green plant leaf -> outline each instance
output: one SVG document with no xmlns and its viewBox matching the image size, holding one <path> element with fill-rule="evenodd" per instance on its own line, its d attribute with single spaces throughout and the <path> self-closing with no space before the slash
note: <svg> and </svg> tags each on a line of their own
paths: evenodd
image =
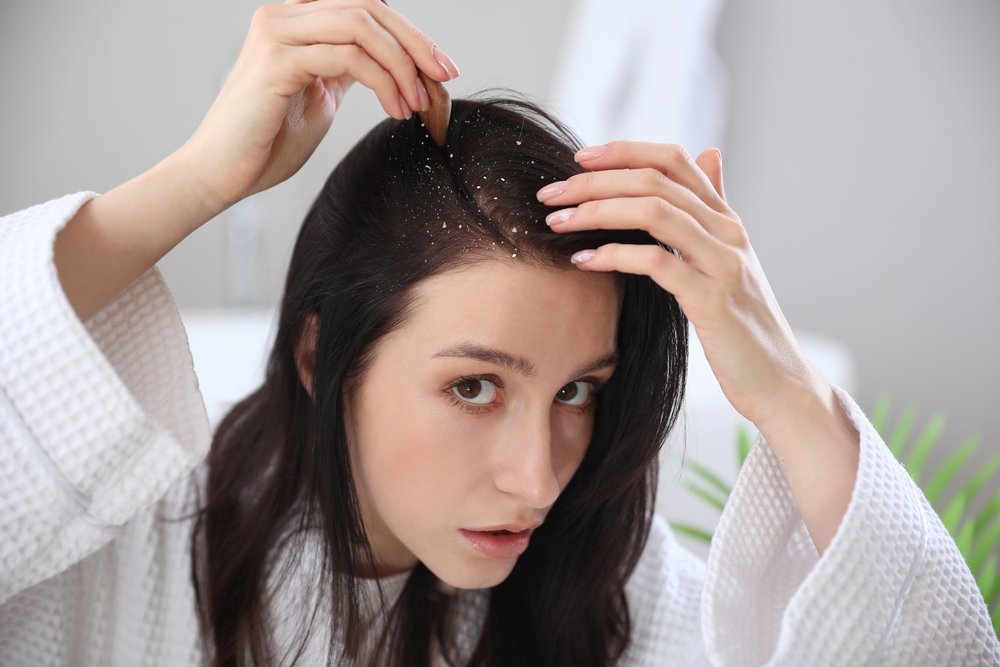
<svg viewBox="0 0 1000 667">
<path fill-rule="evenodd" d="M 990 523 L 994 517 L 1000 514 L 1000 491 L 998 491 L 986 504 L 977 516 L 975 520 L 976 522 L 977 530 L 981 529 Z"/>
<path fill-rule="evenodd" d="M 990 605 L 990 598 L 988 594 L 995 584 L 997 577 L 997 556 L 993 555 L 986 563 L 981 572 L 977 573 L 975 577 L 985 601 Z"/>
<path fill-rule="evenodd" d="M 953 538 L 957 538 L 958 525 L 966 505 L 965 497 L 961 494 L 957 494 L 950 502 L 944 511 L 941 515 L 941 520 Z"/>
<path fill-rule="evenodd" d="M 690 482 L 684 481 L 686 482 L 682 482 L 682 486 L 707 504 L 721 512 L 723 511 L 724 501 L 712 496 L 708 491 L 696 486 Z"/>
<path fill-rule="evenodd" d="M 880 435 L 885 439 L 886 435 L 886 431 L 887 419 L 890 407 L 890 400 L 888 394 L 883 392 L 878 397 L 870 420 L 873 426 Z"/>
<path fill-rule="evenodd" d="M 980 582 L 980 589 L 983 594 L 984 600 L 990 607 L 996 607 L 1000 606 L 1000 576 L 997 576 L 997 563 L 995 555 L 988 566 L 992 564 L 992 570 L 987 572 L 982 582 Z"/>
<path fill-rule="evenodd" d="M 955 451 L 949 457 L 925 486 L 924 493 L 931 505 L 937 505 L 944 491 L 954 478 L 956 474 L 979 446 L 979 437 L 973 436 L 968 439 Z M 966 500 L 969 501 L 969 494 L 966 494 Z"/>
<path fill-rule="evenodd" d="M 739 467 L 742 467 L 752 447 L 752 442 L 749 431 L 745 425 L 741 423 L 738 427 L 737 435 L 738 445 L 738 461 Z"/>
<path fill-rule="evenodd" d="M 703 466 L 693 461 L 689 461 L 687 467 L 709 484 L 717 489 L 724 495 L 727 501 L 731 490 L 731 485 L 726 484 L 722 479 Z"/>
<path fill-rule="evenodd" d="M 676 532 L 684 534 L 701 541 L 710 544 L 712 539 L 712 533 L 703 529 L 688 524 L 682 523 L 668 522 L 669 524 Z"/>
<path fill-rule="evenodd" d="M 988 526 L 984 526 L 982 530 L 976 531 L 973 547 L 967 557 L 968 566 L 972 572 L 977 572 L 983 562 L 989 554 L 1000 552 L 1000 515 L 993 517 L 992 523 Z M 975 519 L 970 520 L 975 527 Z"/>
<path fill-rule="evenodd" d="M 995 453 L 989 457 L 984 465 L 978 469 L 974 476 L 967 483 L 961 491 L 966 494 L 967 503 L 971 505 L 982 487 L 987 481 L 993 479 L 1000 467 L 1000 453 Z"/>
<path fill-rule="evenodd" d="M 972 551 L 973 541 L 975 535 L 974 526 L 975 528 L 974 520 L 970 518 L 963 522 L 961 527 L 955 540 L 958 548 L 964 559 L 968 562 Z"/>
<path fill-rule="evenodd" d="M 907 408 L 897 423 L 889 439 L 887 445 L 897 459 L 905 464 L 902 453 L 902 450 L 908 439 L 916 418 L 916 411 L 912 408 Z"/>
<path fill-rule="evenodd" d="M 939 415 L 934 415 L 929 422 L 919 437 L 908 458 L 910 462 L 907 466 L 913 479 L 920 480 L 926 460 L 931 450 L 938 440 L 943 429 L 945 419 Z"/>
</svg>

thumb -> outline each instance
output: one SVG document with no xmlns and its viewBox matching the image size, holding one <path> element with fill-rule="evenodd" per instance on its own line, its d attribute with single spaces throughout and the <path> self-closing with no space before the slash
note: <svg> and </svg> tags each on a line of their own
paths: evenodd
<svg viewBox="0 0 1000 667">
<path fill-rule="evenodd" d="M 695 160 L 696 164 L 704 171 L 720 196 L 725 200 L 726 196 L 724 190 L 721 154 L 718 148 L 714 148 L 702 152 Z"/>
</svg>

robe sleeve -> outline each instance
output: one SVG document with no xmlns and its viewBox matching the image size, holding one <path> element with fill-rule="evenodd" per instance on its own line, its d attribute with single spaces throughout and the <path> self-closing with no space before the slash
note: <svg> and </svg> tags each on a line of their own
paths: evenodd
<svg viewBox="0 0 1000 667">
<path fill-rule="evenodd" d="M 95 193 L 81 191 L 0 218 L 0 605 L 18 592 L 67 569 L 120 534 L 129 519 L 157 502 L 175 482 L 189 474 L 208 452 L 210 429 L 182 322 L 161 274 L 154 266 L 85 323 L 77 318 L 62 290 L 53 259 L 55 235 Z"/>
<path fill-rule="evenodd" d="M 834 387 L 842 407 L 860 432 L 860 457 L 857 479 L 847 511 L 828 549 L 819 557 L 775 456 L 763 438 L 758 437 L 740 473 L 718 525 L 709 553 L 701 605 L 701 622 L 707 656 L 713 665 L 814 665 L 903 665 L 1000 666 L 1000 647 L 981 593 L 955 542 L 910 475 L 896 459 L 853 399 L 842 388 Z"/>
</svg>

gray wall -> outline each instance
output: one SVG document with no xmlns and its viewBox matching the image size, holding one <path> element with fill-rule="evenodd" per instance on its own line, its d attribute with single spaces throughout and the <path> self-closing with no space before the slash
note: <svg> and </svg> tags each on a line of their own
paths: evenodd
<svg viewBox="0 0 1000 667">
<path fill-rule="evenodd" d="M 828 334 L 853 348 L 859 368 L 858 403 L 869 410 L 879 392 L 888 390 L 897 406 L 914 405 L 923 416 L 939 409 L 948 419 L 943 438 L 953 446 L 971 432 L 982 433 L 985 445 L 972 461 L 985 461 L 987 449 L 1000 452 L 1000 412 L 995 406 L 1000 368 L 1000 210 L 996 203 L 1000 148 L 1000 4 L 992 0 L 953 3 L 908 1 L 817 3 L 770 0 L 729 3 L 722 17 L 718 46 L 732 73 L 729 124 L 723 153 L 729 199 L 748 226 L 750 237 L 791 325 Z"/>
<path fill-rule="evenodd" d="M 860 365 L 859 403 L 868 408 L 881 389 L 926 413 L 939 408 L 950 418 L 945 437 L 955 442 L 972 431 L 982 432 L 994 450 L 1000 434 L 1000 411 L 992 406 L 1000 364 L 1000 301 L 996 293 L 1000 280 L 1000 217 L 994 199 L 998 180 L 1000 77 L 999 5 L 994 1 L 964 2 L 799 3 L 788 0 L 730 3 L 723 13 L 718 43 L 731 75 L 730 119 L 723 151 L 729 199 L 742 216 L 783 309 L 794 327 L 828 334 L 851 345 Z M 84 188 L 102 192 L 144 170 L 177 147 L 194 130 L 239 50 L 255 3 L 237 0 L 146 2 L 102 0 L 84 4 L 39 0 L 29 3 L 5 3 L 0 11 L 0 146 L 0 211 L 9 211 Z M 546 102 L 570 0 L 500 3 L 399 1 L 392 3 L 439 41 L 464 71 L 450 89 L 458 97 L 488 86 L 511 86 Z M 277 300 L 295 231 L 326 174 L 348 147 L 382 115 L 373 95 L 357 85 L 314 158 L 292 180 L 258 196 L 244 213 L 264 219 L 259 256 L 259 302 L 266 305 Z M 218 306 L 226 301 L 225 246 L 229 213 L 197 232 L 160 263 L 182 307 Z"/>
</svg>

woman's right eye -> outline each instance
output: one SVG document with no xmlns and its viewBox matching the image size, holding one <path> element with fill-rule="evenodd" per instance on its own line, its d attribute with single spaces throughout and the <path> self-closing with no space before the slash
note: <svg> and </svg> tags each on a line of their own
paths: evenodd
<svg viewBox="0 0 1000 667">
<path fill-rule="evenodd" d="M 468 403 L 479 405 L 487 405 L 494 402 L 497 391 L 497 387 L 493 382 L 483 379 L 474 379 L 470 378 L 461 380 L 451 387 L 451 391 L 455 396 Z"/>
</svg>

